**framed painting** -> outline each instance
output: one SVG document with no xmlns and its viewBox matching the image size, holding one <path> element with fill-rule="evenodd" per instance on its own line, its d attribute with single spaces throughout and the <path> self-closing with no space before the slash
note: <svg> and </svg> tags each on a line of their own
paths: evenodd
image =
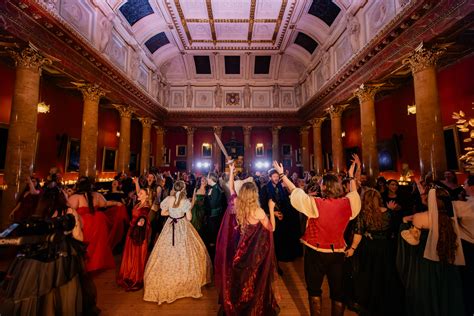
<svg viewBox="0 0 474 316">
<path fill-rule="evenodd" d="M 175 163 L 175 165 L 178 171 L 186 171 L 187 169 L 187 164 L 186 160 L 176 160 Z"/>
<path fill-rule="evenodd" d="M 396 167 L 396 152 L 393 140 L 387 140 L 383 141 L 380 141 L 377 145 L 378 153 L 379 167 L 380 171 L 395 171 Z"/>
<path fill-rule="evenodd" d="M 186 157 L 187 153 L 187 149 L 186 147 L 188 146 L 184 145 L 176 145 L 176 157 Z"/>
<path fill-rule="evenodd" d="M 104 172 L 109 172 L 116 171 L 117 167 L 117 151 L 115 148 L 105 147 L 103 149 L 102 170 Z"/>
<path fill-rule="evenodd" d="M 292 159 L 290 158 L 284 158 L 282 161 L 283 168 L 286 170 L 290 169 L 292 166 Z"/>
<path fill-rule="evenodd" d="M 73 138 L 69 138 L 67 147 L 66 160 L 65 168 L 66 172 L 78 172 L 79 170 L 80 152 L 80 140 L 78 139 Z"/>
<path fill-rule="evenodd" d="M 446 150 L 447 168 L 449 170 L 454 170 L 459 171 L 460 169 L 459 158 L 461 154 L 461 148 L 459 140 L 460 137 L 458 129 L 456 125 L 452 125 L 444 127 L 445 152 Z"/>
<path fill-rule="evenodd" d="M 130 158 L 129 169 L 131 171 L 137 171 L 139 167 L 139 155 L 140 154 L 131 152 Z"/>
<path fill-rule="evenodd" d="M 292 150 L 292 146 L 289 144 L 283 144 L 282 147 L 282 155 L 285 157 L 291 156 Z"/>
<path fill-rule="evenodd" d="M 212 145 L 207 143 L 203 143 L 205 144 L 202 144 L 202 157 L 205 158 L 211 158 L 212 156 Z"/>
<path fill-rule="evenodd" d="M 264 156 L 265 151 L 264 150 L 264 145 L 260 143 L 256 145 L 256 155 L 257 157 L 261 157 Z"/>
</svg>

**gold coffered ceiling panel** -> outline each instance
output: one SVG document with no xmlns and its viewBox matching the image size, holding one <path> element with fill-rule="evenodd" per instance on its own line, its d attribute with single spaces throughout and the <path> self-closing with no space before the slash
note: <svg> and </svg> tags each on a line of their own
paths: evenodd
<svg viewBox="0 0 474 316">
<path fill-rule="evenodd" d="M 289 22 L 295 7 L 296 1 L 280 0 L 175 0 L 166 4 L 182 44 L 185 50 L 214 50 L 218 49 L 247 50 L 279 50 L 287 31 Z"/>
</svg>

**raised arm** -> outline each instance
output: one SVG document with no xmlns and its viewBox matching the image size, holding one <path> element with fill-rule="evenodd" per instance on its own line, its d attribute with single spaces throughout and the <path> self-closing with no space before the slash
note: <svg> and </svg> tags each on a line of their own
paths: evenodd
<svg viewBox="0 0 474 316">
<path fill-rule="evenodd" d="M 279 173 L 280 178 L 291 193 L 290 198 L 291 203 L 294 208 L 298 211 L 304 214 L 310 218 L 315 218 L 319 217 L 318 210 L 314 198 L 305 193 L 302 189 L 297 188 L 287 177 L 284 172 L 283 165 L 274 160 L 273 165 L 274 169 Z"/>
<path fill-rule="evenodd" d="M 35 195 L 39 194 L 41 192 L 35 188 L 33 183 L 31 179 L 32 178 L 28 176 L 27 179 L 29 187 L 30 194 Z"/>
<path fill-rule="evenodd" d="M 357 154 L 354 154 L 352 155 L 353 159 L 351 165 L 348 172 L 348 175 L 350 179 L 350 192 L 357 191 L 357 183 L 354 178 L 354 173 L 357 162 L 358 161 L 360 162 L 359 158 Z M 359 167 L 358 169 L 360 169 Z"/>
<path fill-rule="evenodd" d="M 287 187 L 290 192 L 291 193 L 296 187 L 287 177 L 284 172 L 284 169 L 281 163 L 279 163 L 276 161 L 274 161 L 273 164 L 274 169 L 276 170 L 279 175 L 280 178 L 286 187 Z"/>
<path fill-rule="evenodd" d="M 353 154 L 352 157 L 356 165 L 356 169 L 355 174 L 354 176 L 358 183 L 360 183 L 362 169 L 361 166 L 361 162 L 359 156 L 357 154 Z"/>
<path fill-rule="evenodd" d="M 232 164 L 229 164 L 229 187 L 231 195 L 235 194 L 236 192 L 235 193 L 234 177 L 235 167 L 234 163 L 230 163 Z"/>
<path fill-rule="evenodd" d="M 135 185 L 136 194 L 138 195 L 140 191 L 139 181 L 137 177 L 134 177 L 132 178 Z"/>
</svg>

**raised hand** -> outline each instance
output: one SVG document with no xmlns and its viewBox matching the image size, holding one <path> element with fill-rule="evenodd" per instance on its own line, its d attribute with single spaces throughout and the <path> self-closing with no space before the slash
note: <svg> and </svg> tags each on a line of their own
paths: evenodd
<svg viewBox="0 0 474 316">
<path fill-rule="evenodd" d="M 280 174 L 284 173 L 284 169 L 281 163 L 276 162 L 278 161 L 273 161 L 273 168 L 278 172 L 276 173 Z"/>
<path fill-rule="evenodd" d="M 391 210 L 396 210 L 398 208 L 398 204 L 394 201 L 392 200 L 387 203 L 387 208 Z"/>
</svg>

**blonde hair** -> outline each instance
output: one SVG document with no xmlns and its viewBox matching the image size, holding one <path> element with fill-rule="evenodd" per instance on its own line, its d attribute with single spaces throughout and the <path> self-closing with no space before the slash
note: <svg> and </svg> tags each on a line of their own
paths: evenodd
<svg viewBox="0 0 474 316">
<path fill-rule="evenodd" d="M 175 208 L 179 206 L 182 200 L 186 198 L 186 194 L 185 190 L 186 186 L 184 181 L 180 180 L 174 183 L 173 188 L 174 191 L 172 195 L 173 196 L 175 197 L 175 202 L 174 200 L 173 207 Z"/>
<path fill-rule="evenodd" d="M 245 182 L 242 186 L 237 197 L 235 206 L 236 210 L 236 218 L 239 225 L 241 229 L 248 224 L 248 220 L 250 216 L 254 214 L 256 210 L 260 207 L 259 200 L 258 191 L 257 187 L 254 182 Z"/>
</svg>

